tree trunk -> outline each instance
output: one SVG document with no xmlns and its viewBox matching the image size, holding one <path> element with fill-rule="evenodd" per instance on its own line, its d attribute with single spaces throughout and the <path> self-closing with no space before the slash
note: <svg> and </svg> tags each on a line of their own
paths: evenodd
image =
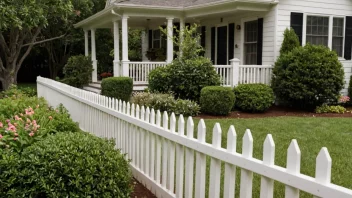
<svg viewBox="0 0 352 198">
<path fill-rule="evenodd" d="M 1 77 L 1 81 L 3 90 L 5 90 L 9 89 L 12 84 L 17 84 L 15 76 L 17 76 L 17 72 L 15 75 L 7 74 L 6 74 Z"/>
</svg>

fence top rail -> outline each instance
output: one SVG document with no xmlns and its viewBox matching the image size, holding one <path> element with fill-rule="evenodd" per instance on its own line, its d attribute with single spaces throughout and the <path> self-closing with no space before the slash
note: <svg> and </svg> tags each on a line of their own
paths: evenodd
<svg viewBox="0 0 352 198">
<path fill-rule="evenodd" d="M 273 68 L 273 66 L 271 65 L 239 65 L 240 68 Z"/>
<path fill-rule="evenodd" d="M 109 99 L 115 101 L 116 105 L 114 109 L 106 104 L 104 105 L 99 103 L 95 98 L 99 97 L 103 100 L 107 101 L 108 97 L 103 96 L 72 87 L 62 83 L 41 77 L 37 77 L 37 82 L 38 84 L 53 90 L 68 97 L 90 106 L 134 125 L 151 133 L 152 133 L 198 152 L 202 153 L 208 156 L 253 172 L 301 190 L 320 197 L 345 197 L 347 198 L 352 196 L 352 190 L 330 183 L 321 183 L 315 178 L 299 173 L 296 174 L 292 173 L 285 168 L 275 165 L 267 165 L 261 160 L 235 152 L 230 152 L 223 148 L 217 148 L 212 145 L 205 142 L 201 142 L 193 137 L 188 137 L 173 130 L 150 123 L 142 118 L 133 116 L 130 114 L 126 114 L 123 109 L 116 109 L 117 104 L 121 104 L 123 102 L 115 99 Z M 198 127 L 198 129 L 203 127 L 205 132 L 205 125 L 204 120 L 200 120 Z M 244 136 L 251 136 L 249 129 Z M 192 117 L 189 117 L 189 121 L 193 123 Z M 164 112 L 164 116 L 168 116 L 166 112 Z M 127 102 L 127 106 L 132 105 Z M 156 113 L 160 115 L 160 110 Z M 124 107 L 126 107 L 126 103 L 124 102 Z M 171 117 L 175 117 L 173 113 Z"/>
<path fill-rule="evenodd" d="M 165 62 L 129 62 L 129 64 L 168 64 Z"/>
</svg>

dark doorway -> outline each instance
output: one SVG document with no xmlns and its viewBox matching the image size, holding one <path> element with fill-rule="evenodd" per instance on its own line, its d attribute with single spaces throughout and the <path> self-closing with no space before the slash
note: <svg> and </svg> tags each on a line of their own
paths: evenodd
<svg viewBox="0 0 352 198">
<path fill-rule="evenodd" d="M 215 64 L 220 65 L 227 65 L 228 62 L 227 57 L 227 26 L 222 26 L 217 28 L 217 63 Z"/>
</svg>

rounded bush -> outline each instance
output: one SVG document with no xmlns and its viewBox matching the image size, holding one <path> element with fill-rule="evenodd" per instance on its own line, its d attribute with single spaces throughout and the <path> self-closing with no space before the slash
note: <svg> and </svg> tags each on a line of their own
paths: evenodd
<svg viewBox="0 0 352 198">
<path fill-rule="evenodd" d="M 342 65 L 338 59 L 337 54 L 326 47 L 307 44 L 306 46 L 293 49 L 292 51 L 286 54 L 282 54 L 275 64 L 273 71 L 272 86 L 276 96 L 280 102 L 293 106 L 308 109 L 313 109 L 317 106 L 319 106 L 326 102 L 335 101 L 340 96 L 340 92 L 344 85 L 344 73 Z"/>
<path fill-rule="evenodd" d="M 91 74 L 93 70 L 92 66 L 92 62 L 90 58 L 83 55 L 80 55 L 76 56 L 71 56 L 68 60 L 67 64 L 65 65 L 63 69 L 63 73 L 65 76 L 62 82 L 75 87 L 81 88 L 85 85 L 89 83 L 91 80 Z"/>
<path fill-rule="evenodd" d="M 206 113 L 214 115 L 228 115 L 232 108 L 235 102 L 235 95 L 232 90 L 231 88 L 216 86 L 210 86 L 202 89 L 201 92 L 200 100 L 201 110 L 203 113 Z"/>
<path fill-rule="evenodd" d="M 109 77 L 111 78 L 106 78 L 102 80 L 101 87 L 101 93 L 102 95 L 115 98 L 120 99 L 123 101 L 129 101 L 133 90 L 133 82 L 132 78 L 126 77 Z"/>
<path fill-rule="evenodd" d="M 0 197 L 103 197 L 129 197 L 131 190 L 131 184 L 132 178 L 128 163 L 120 152 L 114 149 L 114 145 L 113 141 L 108 141 L 86 133 L 63 133 L 51 136 L 27 148 L 19 155 L 8 153 L 2 156 L 0 163 L 0 181 L 7 181 L 0 184 Z"/>
<path fill-rule="evenodd" d="M 157 69 L 152 71 L 149 75 L 149 87 L 150 91 L 154 92 L 158 92 L 165 93 L 170 92 L 174 93 L 177 98 L 199 101 L 200 93 L 202 89 L 207 86 L 216 86 L 220 85 L 220 77 L 215 70 L 210 60 L 206 58 L 202 57 L 198 57 L 193 59 L 186 59 L 182 60 L 176 59 L 169 65 L 164 68 Z"/>
<path fill-rule="evenodd" d="M 262 84 L 242 84 L 237 86 L 234 90 L 236 98 L 236 102 L 235 107 L 239 109 L 240 110 L 247 112 L 263 112 L 265 111 L 273 105 L 274 101 L 274 95 L 273 91 L 268 85 Z"/>
</svg>

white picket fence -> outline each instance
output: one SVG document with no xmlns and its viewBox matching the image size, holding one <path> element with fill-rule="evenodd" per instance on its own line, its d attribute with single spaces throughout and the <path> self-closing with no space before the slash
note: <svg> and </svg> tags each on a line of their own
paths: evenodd
<svg viewBox="0 0 352 198">
<path fill-rule="evenodd" d="M 348 95 L 348 90 L 351 74 L 352 76 L 352 61 L 350 60 L 346 60 L 348 61 L 341 61 L 342 64 L 344 69 L 345 75 L 344 81 L 345 79 L 345 85 L 342 91 L 341 91 L 343 95 Z"/>
<path fill-rule="evenodd" d="M 155 69 L 159 67 L 162 67 L 166 65 L 166 62 L 129 62 L 129 75 L 133 80 L 135 85 L 142 84 L 148 84 L 148 77 L 150 72 Z"/>
<path fill-rule="evenodd" d="M 131 159 L 130 164 L 134 177 L 160 198 L 190 197 L 204 198 L 206 193 L 206 158 L 211 157 L 210 169 L 209 192 L 209 198 L 220 197 L 221 170 L 221 162 L 225 163 L 224 176 L 223 197 L 230 198 L 235 197 L 235 182 L 240 182 L 240 198 L 252 198 L 253 173 L 261 175 L 260 198 L 272 198 L 274 190 L 274 180 L 286 185 L 285 194 L 279 197 L 298 198 L 300 191 L 305 191 L 317 197 L 334 198 L 352 198 L 352 190 L 341 187 L 330 183 L 332 161 L 326 148 L 322 148 L 316 159 L 316 173 L 314 178 L 300 173 L 301 153 L 296 140 L 292 140 L 287 152 L 287 167 L 283 168 L 274 164 L 275 154 L 275 146 L 272 136 L 268 135 L 264 143 L 263 160 L 253 158 L 253 140 L 250 130 L 247 130 L 243 138 L 242 153 L 236 152 L 236 141 L 237 137 L 234 126 L 230 127 L 227 133 L 227 148 L 221 148 L 221 141 L 222 133 L 220 125 L 216 124 L 213 129 L 212 144 L 205 143 L 206 131 L 205 122 L 201 119 L 197 128 L 197 139 L 194 138 L 194 123 L 192 117 L 188 118 L 186 123 L 183 116 L 179 116 L 177 124 L 175 114 L 170 116 L 165 112 L 161 116 L 161 112 L 127 103 L 72 87 L 49 79 L 37 77 L 38 96 L 46 99 L 50 105 L 56 106 L 62 103 L 69 111 L 74 121 L 77 121 L 82 129 L 101 137 L 116 138 L 117 148 L 121 149 L 123 153 L 127 153 L 126 158 Z M 241 176 L 240 181 L 235 181 L 236 175 L 236 167 L 241 168 Z"/>
</svg>

